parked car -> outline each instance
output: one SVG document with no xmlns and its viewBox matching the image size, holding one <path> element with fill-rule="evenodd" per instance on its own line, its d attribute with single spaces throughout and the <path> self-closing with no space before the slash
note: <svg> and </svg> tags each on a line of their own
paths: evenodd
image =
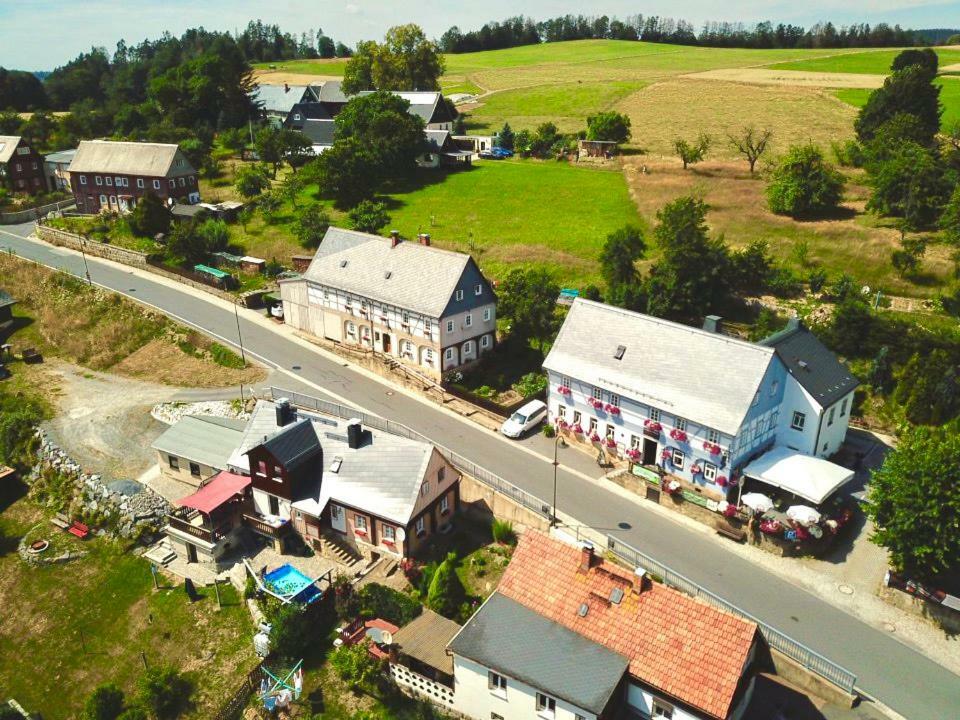
<svg viewBox="0 0 960 720">
<path fill-rule="evenodd" d="M 517 438 L 541 423 L 547 417 L 547 407 L 545 403 L 539 400 L 532 400 L 524 405 L 502 424 L 501 431 L 506 437 Z"/>
<path fill-rule="evenodd" d="M 495 152 L 496 148 L 493 149 L 480 151 L 479 157 L 485 159 L 493 159 L 495 160 L 504 159 L 502 155 L 500 155 Z"/>
<path fill-rule="evenodd" d="M 509 158 L 514 156 L 514 152 L 508 149 L 500 147 L 494 147 L 491 151 L 494 156 L 501 158 Z"/>
</svg>

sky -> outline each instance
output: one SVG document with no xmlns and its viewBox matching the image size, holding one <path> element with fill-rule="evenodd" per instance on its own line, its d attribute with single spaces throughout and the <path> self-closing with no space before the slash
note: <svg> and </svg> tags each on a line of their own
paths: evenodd
<svg viewBox="0 0 960 720">
<path fill-rule="evenodd" d="M 806 26 L 825 19 L 837 24 L 890 22 L 913 28 L 960 27 L 960 1 L 898 0 L 752 0 L 727 0 L 718 8 L 715 0 L 579 0 L 524 0 L 488 0 L 482 3 L 467 3 L 462 0 L 420 0 L 414 4 L 389 0 L 162 0 L 156 3 L 131 0 L 0 0 L 0 63 L 2 67 L 29 70 L 51 70 L 95 45 L 113 49 L 121 37 L 129 44 L 158 37 L 166 30 L 178 36 L 186 28 L 202 26 L 209 30 L 241 30 L 251 18 L 277 24 L 290 33 L 321 27 L 327 35 L 351 45 L 362 39 L 379 39 L 389 26 L 409 22 L 419 23 L 430 37 L 438 37 L 453 24 L 465 30 L 521 13 L 538 20 L 565 14 L 624 16 L 638 13 L 687 19 L 697 25 L 707 20 L 789 22 Z"/>
</svg>

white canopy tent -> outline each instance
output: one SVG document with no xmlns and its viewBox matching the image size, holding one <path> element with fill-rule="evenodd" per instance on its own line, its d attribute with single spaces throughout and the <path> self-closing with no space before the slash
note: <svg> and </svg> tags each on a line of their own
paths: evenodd
<svg viewBox="0 0 960 720">
<path fill-rule="evenodd" d="M 825 460 L 803 454 L 785 447 L 776 447 L 747 465 L 743 472 L 745 476 L 791 493 L 816 505 L 820 504 L 839 488 L 851 480 L 855 476 L 853 471 Z"/>
</svg>

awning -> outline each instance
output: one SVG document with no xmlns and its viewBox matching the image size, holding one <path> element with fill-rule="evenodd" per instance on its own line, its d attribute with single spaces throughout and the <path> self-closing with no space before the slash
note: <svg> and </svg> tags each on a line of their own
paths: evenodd
<svg viewBox="0 0 960 720">
<path fill-rule="evenodd" d="M 745 476 L 781 489 L 818 505 L 855 476 L 853 471 L 825 460 L 803 454 L 785 447 L 779 447 L 771 450 L 752 462 L 743 471 Z"/>
<path fill-rule="evenodd" d="M 178 506 L 192 508 L 204 514 L 209 514 L 235 497 L 243 494 L 244 490 L 252 483 L 250 477 L 222 471 L 216 475 L 205 485 L 195 493 L 176 501 Z"/>
</svg>

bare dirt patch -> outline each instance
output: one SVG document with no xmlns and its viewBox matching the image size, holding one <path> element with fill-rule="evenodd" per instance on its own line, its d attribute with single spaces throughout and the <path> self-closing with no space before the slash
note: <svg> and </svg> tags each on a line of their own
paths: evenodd
<svg viewBox="0 0 960 720">
<path fill-rule="evenodd" d="M 765 86 L 685 78 L 677 78 L 656 83 L 626 98 L 615 108 L 631 116 L 633 142 L 650 154 L 665 157 L 673 155 L 673 141 L 678 137 L 694 138 L 700 131 L 711 135 L 714 142 L 709 151 L 709 158 L 733 158 L 737 155 L 727 142 L 727 133 L 736 132 L 748 123 L 774 132 L 770 145 L 771 154 L 785 150 L 791 144 L 812 141 L 827 149 L 831 141 L 843 141 L 853 136 L 852 121 L 857 111 L 823 91 L 808 88 Z"/>
<path fill-rule="evenodd" d="M 939 68 L 940 72 L 960 72 L 960 63 L 949 64 L 951 65 L 942 66 Z"/>
<path fill-rule="evenodd" d="M 307 85 L 321 83 L 328 80 L 342 80 L 342 76 L 338 75 L 327 75 L 308 73 L 303 73 L 281 70 L 254 70 L 253 75 L 254 80 L 259 84 L 268 85 L 282 85 L 286 83 L 293 85 Z"/>
<path fill-rule="evenodd" d="M 816 88 L 843 88 L 874 89 L 882 86 L 886 76 L 882 75 L 848 73 L 795 71 L 759 68 L 726 68 L 685 75 L 680 77 L 696 80 L 705 80 L 764 85 Z"/>
<path fill-rule="evenodd" d="M 216 364 L 211 361 L 188 355 L 164 339 L 158 339 L 148 343 L 124 359 L 112 368 L 113 372 L 130 377 L 170 385 L 203 388 L 232 387 L 242 383 L 246 385 L 258 382 L 266 376 L 265 369 L 251 365 L 243 369 L 228 368 Z"/>
</svg>

